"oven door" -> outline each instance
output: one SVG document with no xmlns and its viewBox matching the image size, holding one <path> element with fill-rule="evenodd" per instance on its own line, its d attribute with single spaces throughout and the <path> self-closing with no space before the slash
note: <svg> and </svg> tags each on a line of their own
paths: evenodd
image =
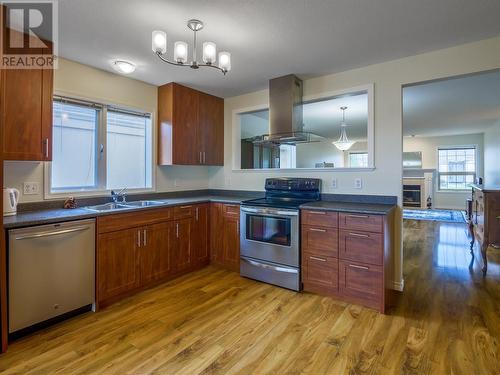
<svg viewBox="0 0 500 375">
<path fill-rule="evenodd" d="M 297 210 L 241 206 L 241 212 L 240 235 L 240 250 L 241 256 L 297 267 L 299 266 L 299 211 Z"/>
</svg>

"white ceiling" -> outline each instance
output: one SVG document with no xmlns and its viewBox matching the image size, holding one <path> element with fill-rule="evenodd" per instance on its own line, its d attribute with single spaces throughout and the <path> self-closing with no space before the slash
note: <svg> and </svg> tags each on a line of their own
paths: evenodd
<svg viewBox="0 0 500 375">
<path fill-rule="evenodd" d="M 303 78 L 341 71 L 494 36 L 500 35 L 500 1 L 496 0 L 285 0 L 185 0 L 181 1 L 165 0 L 59 0 L 59 52 L 62 57 L 110 71 L 110 60 L 125 59 L 136 63 L 138 67 L 131 77 L 157 85 L 174 81 L 225 97 L 267 88 L 269 79 L 291 73 Z M 151 51 L 151 30 L 160 29 L 167 31 L 170 51 L 175 40 L 185 40 L 192 46 L 192 35 L 185 25 L 189 18 L 199 18 L 205 22 L 205 29 L 199 33 L 199 42 L 210 40 L 216 42 L 219 50 L 229 50 L 232 54 L 232 71 L 225 77 L 213 69 L 194 70 L 162 64 Z"/>
<path fill-rule="evenodd" d="M 403 135 L 430 136 L 456 135 L 481 133 L 500 119 L 500 71 L 496 71 L 429 83 L 403 88 Z"/>
</svg>

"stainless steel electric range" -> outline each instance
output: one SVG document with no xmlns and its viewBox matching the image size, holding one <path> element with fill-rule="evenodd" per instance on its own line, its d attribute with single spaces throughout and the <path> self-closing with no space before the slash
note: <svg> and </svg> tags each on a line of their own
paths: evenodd
<svg viewBox="0 0 500 375">
<path fill-rule="evenodd" d="M 240 238 L 240 275 L 297 291 L 301 289 L 300 276 L 300 243 L 299 208 L 302 204 L 320 199 L 321 180 L 305 178 L 268 178 L 265 184 L 265 198 L 243 201 L 241 205 Z"/>
</svg>

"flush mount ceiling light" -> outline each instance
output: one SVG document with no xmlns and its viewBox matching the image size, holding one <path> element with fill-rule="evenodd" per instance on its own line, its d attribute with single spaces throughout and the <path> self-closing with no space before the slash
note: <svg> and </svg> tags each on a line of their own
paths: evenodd
<svg viewBox="0 0 500 375">
<path fill-rule="evenodd" d="M 197 69 L 201 67 L 211 67 L 220 70 L 224 75 L 231 70 L 231 53 L 224 51 L 218 53 L 218 66 L 216 60 L 217 56 L 216 49 L 216 44 L 212 42 L 203 42 L 203 55 L 202 59 L 203 63 L 197 62 L 197 32 L 203 29 L 204 25 L 202 21 L 194 19 L 190 19 L 187 23 L 188 28 L 194 32 L 193 43 L 192 61 L 188 63 L 188 43 L 181 41 L 174 42 L 174 56 L 173 61 L 168 59 L 164 56 L 167 51 L 167 36 L 164 31 L 156 30 L 152 32 L 152 51 L 164 62 L 172 65 L 189 67 L 193 69 Z"/>
<path fill-rule="evenodd" d="M 343 112 L 343 119 L 341 125 L 341 132 L 340 137 L 338 141 L 332 142 L 339 150 L 344 151 L 349 150 L 355 143 L 355 141 L 349 141 L 349 140 L 346 133 L 346 129 L 347 125 L 345 121 L 345 111 L 348 107 L 344 106 L 340 108 Z"/>
<path fill-rule="evenodd" d="M 116 60 L 112 62 L 112 65 L 113 69 L 120 73 L 125 74 L 130 74 L 134 72 L 136 68 L 135 64 L 132 63 L 127 61 L 121 60 Z"/>
</svg>

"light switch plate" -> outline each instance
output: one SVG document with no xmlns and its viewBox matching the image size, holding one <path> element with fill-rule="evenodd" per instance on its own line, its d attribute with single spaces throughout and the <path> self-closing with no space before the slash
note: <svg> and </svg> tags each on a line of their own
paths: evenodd
<svg viewBox="0 0 500 375">
<path fill-rule="evenodd" d="M 23 194 L 26 195 L 36 195 L 40 193 L 40 184 L 37 182 L 24 182 L 23 185 Z"/>
<path fill-rule="evenodd" d="M 355 178 L 354 181 L 354 188 L 357 189 L 361 189 L 362 187 L 362 179 L 360 178 Z"/>
</svg>

